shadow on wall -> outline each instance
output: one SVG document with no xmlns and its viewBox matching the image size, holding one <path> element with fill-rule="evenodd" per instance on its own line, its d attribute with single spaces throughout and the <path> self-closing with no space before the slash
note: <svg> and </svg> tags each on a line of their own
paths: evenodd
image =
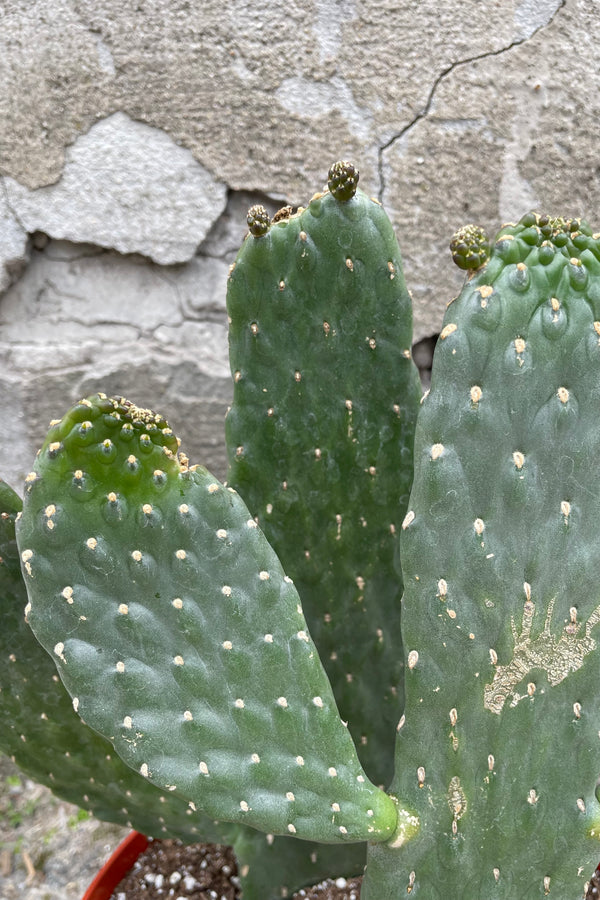
<svg viewBox="0 0 600 900">
<path fill-rule="evenodd" d="M 435 334 L 424 338 L 414 344 L 412 350 L 413 359 L 419 371 L 422 385 L 424 390 L 430 388 L 433 356 L 435 348 L 439 335 Z"/>
</svg>

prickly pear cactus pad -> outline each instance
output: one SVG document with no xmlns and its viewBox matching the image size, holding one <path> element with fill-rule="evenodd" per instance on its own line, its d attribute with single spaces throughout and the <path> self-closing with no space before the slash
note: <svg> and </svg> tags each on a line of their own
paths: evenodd
<svg viewBox="0 0 600 900">
<path fill-rule="evenodd" d="M 467 281 L 459 297 L 449 305 L 434 358 L 431 391 L 422 405 L 415 442 L 415 480 L 401 539 L 404 576 L 403 629 L 407 659 L 406 704 L 397 739 L 397 772 L 392 789 L 416 810 L 422 826 L 416 839 L 404 847 L 371 852 L 364 889 L 366 900 L 390 900 L 408 892 L 412 899 L 513 900 L 582 898 L 599 858 L 600 810 L 594 791 L 600 769 L 600 424 L 600 243 L 584 223 L 530 215 L 499 232 L 486 265 Z"/>
<path fill-rule="evenodd" d="M 399 248 L 391 224 L 381 206 L 357 189 L 358 171 L 349 163 L 338 163 L 331 168 L 328 191 L 315 195 L 306 208 L 269 222 L 264 209 L 255 207 L 248 216 L 249 232 L 231 272 L 228 287 L 230 357 L 235 396 L 226 424 L 230 463 L 228 481 L 243 497 L 299 590 L 309 627 L 331 681 L 342 718 L 347 721 L 368 775 L 379 784 L 391 780 L 394 729 L 402 710 L 402 660 L 400 628 L 401 579 L 393 566 L 398 534 L 406 508 L 412 476 L 412 442 L 421 389 L 417 371 L 411 359 L 412 325 L 411 301 L 405 285 Z"/>
<path fill-rule="evenodd" d="M 110 740 L 125 761 L 156 785 L 185 797 L 213 818 L 250 825 L 267 831 L 325 841 L 383 839 L 396 827 L 394 802 L 366 780 L 347 730 L 339 718 L 331 690 L 307 630 L 296 590 L 238 495 L 178 454 L 178 441 L 163 418 L 126 402 L 97 395 L 76 405 L 52 427 L 29 478 L 17 537 L 29 598 L 28 619 L 38 639 L 54 657 L 74 705 L 83 720 Z"/>
<path fill-rule="evenodd" d="M 118 823 L 158 837 L 175 837 L 187 842 L 205 840 L 222 841 L 224 830 L 200 813 L 194 813 L 182 799 L 160 790 L 132 770 L 117 756 L 109 742 L 84 725 L 73 709 L 71 699 L 59 679 L 52 659 L 35 638 L 25 621 L 24 610 L 27 599 L 14 533 L 14 520 L 21 507 L 21 500 L 4 482 L 0 481 L 0 680 L 0 750 L 10 756 L 26 774 L 50 788 L 56 795 L 89 811 L 101 819 Z"/>
<path fill-rule="evenodd" d="M 364 866 L 364 844 L 325 845 L 265 835 L 245 826 L 214 822 L 202 813 L 191 809 L 187 801 L 169 792 L 162 791 L 122 761 L 109 742 L 83 723 L 73 710 L 72 701 L 57 674 L 53 660 L 36 639 L 24 618 L 27 596 L 15 538 L 15 518 L 23 506 L 19 496 L 0 479 L 0 701 L 0 750 L 10 756 L 27 775 L 48 787 L 59 797 L 86 809 L 100 819 L 124 825 L 154 836 L 173 837 L 188 843 L 204 841 L 234 845 L 244 900 L 266 900 L 285 897 L 304 885 L 340 873 L 360 874 Z"/>
</svg>

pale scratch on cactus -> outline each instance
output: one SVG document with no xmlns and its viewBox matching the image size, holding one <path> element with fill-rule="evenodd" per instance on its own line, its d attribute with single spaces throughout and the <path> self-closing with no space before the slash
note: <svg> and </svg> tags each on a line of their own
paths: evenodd
<svg viewBox="0 0 600 900">
<path fill-rule="evenodd" d="M 555 686 L 563 681 L 571 673 L 581 668 L 585 659 L 596 647 L 597 643 L 591 636 L 592 628 L 600 622 L 600 604 L 595 608 L 585 624 L 574 622 L 572 613 L 571 619 L 558 637 L 551 633 L 550 628 L 556 597 L 549 602 L 544 628 L 536 638 L 531 635 L 535 604 L 528 598 L 524 605 L 520 635 L 511 616 L 511 626 L 514 642 L 513 658 L 508 665 L 497 667 L 492 683 L 485 686 L 484 695 L 484 707 L 499 715 L 511 693 L 511 705 L 515 705 L 528 696 L 533 696 L 535 690 L 521 696 L 514 691 L 532 670 L 541 669 L 546 673 L 550 685 Z M 583 627 L 584 635 L 580 634 Z"/>
</svg>

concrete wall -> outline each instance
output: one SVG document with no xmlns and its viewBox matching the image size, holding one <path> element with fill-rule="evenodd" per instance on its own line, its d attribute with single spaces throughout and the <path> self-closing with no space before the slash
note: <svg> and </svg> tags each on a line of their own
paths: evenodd
<svg viewBox="0 0 600 900">
<path fill-rule="evenodd" d="M 167 412 L 193 460 L 206 462 L 219 476 L 226 470 L 221 421 L 230 396 L 224 305 L 226 273 L 245 230 L 245 211 L 252 202 L 303 204 L 324 183 L 329 163 L 344 156 L 360 165 L 362 188 L 382 200 L 396 227 L 415 304 L 415 339 L 436 334 L 445 305 L 462 283 L 446 248 L 453 231 L 472 220 L 493 230 L 532 208 L 585 217 L 598 224 L 598 159 L 600 8 L 596 0 L 251 0 L 0 0 L 0 412 L 5 437 L 0 440 L 0 474 L 18 488 L 49 421 L 83 394 L 102 388 Z"/>
</svg>

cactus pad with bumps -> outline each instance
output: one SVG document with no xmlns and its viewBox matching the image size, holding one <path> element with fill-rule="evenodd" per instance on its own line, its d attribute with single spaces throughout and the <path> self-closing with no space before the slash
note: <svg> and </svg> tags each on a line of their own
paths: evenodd
<svg viewBox="0 0 600 900">
<path fill-rule="evenodd" d="M 594 793 L 600 767 L 600 497 L 600 241 L 583 222 L 530 215 L 499 233 L 488 262 L 466 284 L 458 299 L 449 305 L 434 358 L 431 391 L 422 406 L 415 442 L 415 481 L 401 539 L 404 575 L 403 626 L 407 657 L 406 708 L 397 744 L 398 771 L 392 789 L 416 810 L 422 824 L 418 837 L 407 847 L 372 849 L 364 889 L 365 900 L 391 900 L 404 891 L 424 900 L 448 896 L 502 900 L 582 897 L 599 858 L 600 806 Z"/>
<path fill-rule="evenodd" d="M 0 645 L 0 750 L 10 756 L 26 774 L 50 788 L 56 795 L 89 811 L 99 818 L 133 828 L 157 837 L 174 837 L 187 842 L 204 840 L 219 841 L 229 838 L 235 827 L 218 827 L 204 815 L 192 811 L 184 800 L 160 790 L 132 770 L 118 757 L 110 743 L 84 724 L 73 710 L 71 699 L 59 679 L 52 659 L 35 638 L 25 621 L 24 610 L 27 599 L 14 533 L 16 516 L 21 508 L 21 500 L 4 482 L 0 481 Z"/>
<path fill-rule="evenodd" d="M 186 800 L 157 788 L 121 760 L 110 743 L 84 724 L 74 711 L 71 699 L 61 682 L 52 659 L 35 638 L 23 615 L 27 599 L 14 532 L 15 517 L 23 506 L 19 497 L 0 479 L 0 664 L 0 750 L 10 756 L 25 774 L 50 788 L 56 796 L 86 809 L 100 819 L 120 824 L 157 837 L 173 837 L 187 843 L 205 841 L 233 845 L 238 865 L 238 875 L 245 900 L 277 900 L 304 885 L 341 872 L 359 874 L 364 868 L 364 845 L 325 845 L 262 834 L 242 825 L 216 823 L 198 811 L 193 811 Z"/>
<path fill-rule="evenodd" d="M 109 738 L 125 761 L 156 785 L 185 797 L 212 817 L 256 827 L 269 832 L 335 842 L 383 839 L 395 829 L 395 804 L 365 778 L 349 735 L 338 715 L 332 692 L 308 632 L 295 589 L 238 494 L 221 486 L 204 468 L 189 468 L 166 421 L 150 411 L 99 395 L 80 402 L 53 424 L 29 480 L 17 537 L 29 598 L 28 618 L 37 637 L 53 656 L 76 709 L 87 723 Z"/>
<path fill-rule="evenodd" d="M 226 423 L 230 463 L 228 481 L 241 494 L 297 586 L 309 626 L 334 689 L 341 716 L 348 723 L 367 773 L 377 784 L 390 781 L 394 730 L 402 711 L 403 664 L 400 629 L 401 580 L 394 564 L 399 530 L 406 507 L 412 475 L 412 443 L 421 387 L 411 356 L 412 316 L 398 245 L 390 222 L 380 205 L 357 189 L 358 171 L 348 162 L 331 167 L 328 192 L 313 197 L 307 208 L 272 224 L 268 232 L 246 238 L 229 277 L 230 359 L 234 382 L 234 401 Z"/>
</svg>

